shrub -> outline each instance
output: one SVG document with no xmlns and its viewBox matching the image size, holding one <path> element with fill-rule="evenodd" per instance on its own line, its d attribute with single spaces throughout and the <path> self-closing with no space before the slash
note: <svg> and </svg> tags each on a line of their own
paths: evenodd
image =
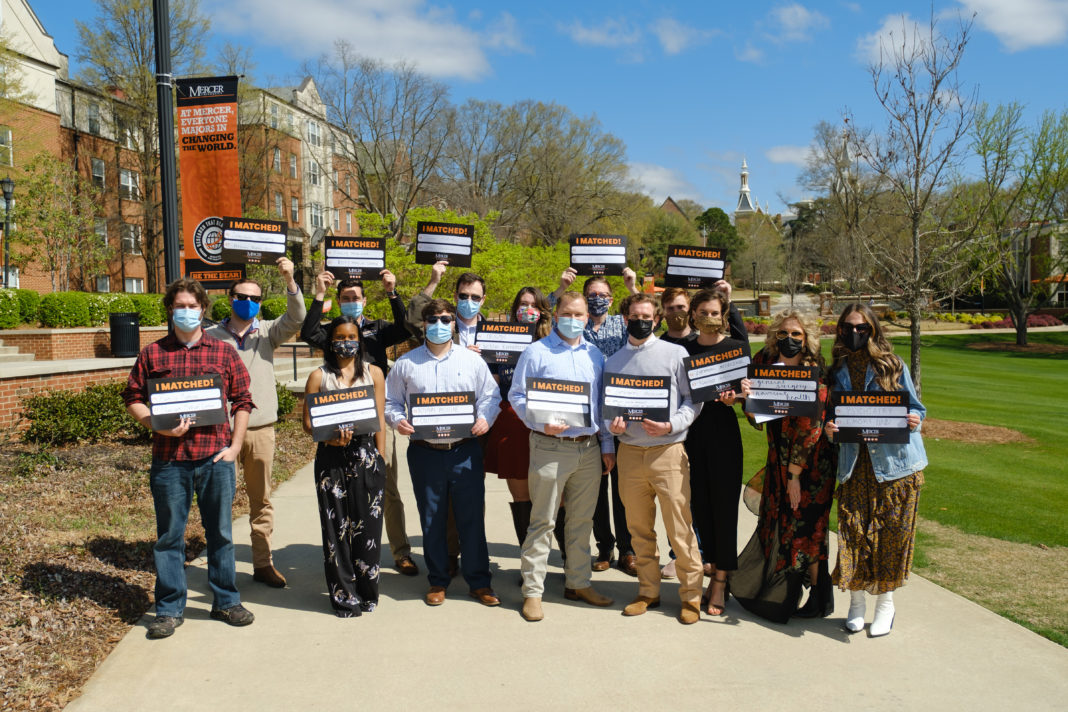
<svg viewBox="0 0 1068 712">
<path fill-rule="evenodd" d="M 133 310 L 139 314 L 139 322 L 140 326 L 158 326 L 166 324 L 166 313 L 162 303 L 162 295 L 154 294 L 130 294 L 129 297 L 133 305 Z"/>
<path fill-rule="evenodd" d="M 86 295 L 90 316 L 90 326 L 108 325 L 109 313 L 135 312 L 134 302 L 125 293 L 91 293 Z"/>
<path fill-rule="evenodd" d="M 41 297 L 36 291 L 27 289 L 15 289 L 14 291 L 19 301 L 20 309 L 21 322 L 33 325 L 36 325 L 38 318 L 38 313 L 41 301 Z"/>
<path fill-rule="evenodd" d="M 39 311 L 41 321 L 46 327 L 57 328 L 86 327 L 90 325 L 90 312 L 88 298 L 85 293 L 75 292 L 58 292 L 49 294 L 42 298 Z"/>
<path fill-rule="evenodd" d="M 267 320 L 271 320 L 279 318 L 286 312 L 287 306 L 287 300 L 283 297 L 273 297 L 263 300 L 260 309 L 260 318 Z"/>
<path fill-rule="evenodd" d="M 0 291 L 0 329 L 10 329 L 18 326 L 21 322 L 21 314 L 19 300 L 13 289 L 4 289 Z"/>
<path fill-rule="evenodd" d="M 323 314 L 323 319 L 332 319 L 341 315 L 339 302 L 335 293 L 328 292 L 325 298 L 331 301 L 331 307 L 329 311 Z M 365 313 L 365 317 L 370 319 L 379 318 L 383 318 L 392 319 L 389 309 L 388 300 L 383 299 L 386 312 L 381 312 L 381 316 L 372 316 L 372 306 L 380 311 L 381 305 L 378 304 L 374 305 L 369 304 Z M 310 309 L 311 304 L 314 299 L 310 296 L 305 296 L 305 303 L 306 309 Z"/>
<path fill-rule="evenodd" d="M 219 322 L 231 315 L 230 301 L 228 295 L 221 295 L 215 299 L 210 310 L 210 317 L 214 322 Z"/>
<path fill-rule="evenodd" d="M 277 417 L 281 419 L 292 412 L 298 403 L 298 399 L 282 384 L 276 382 L 276 388 L 278 404 L 277 411 Z"/>
<path fill-rule="evenodd" d="M 99 440 L 105 436 L 148 433 L 127 414 L 122 395 L 125 384 L 121 382 L 117 383 L 90 385 L 80 392 L 58 391 L 37 394 L 24 398 L 22 418 L 30 422 L 30 427 L 21 435 L 25 442 L 57 444 Z"/>
</svg>

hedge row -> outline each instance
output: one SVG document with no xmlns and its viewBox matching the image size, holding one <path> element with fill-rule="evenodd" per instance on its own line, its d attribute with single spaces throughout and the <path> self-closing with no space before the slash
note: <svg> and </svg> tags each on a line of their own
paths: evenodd
<svg viewBox="0 0 1068 712">
<path fill-rule="evenodd" d="M 18 289 L 0 289 L 0 329 L 11 329 L 23 324 L 37 325 L 52 328 L 70 328 L 108 325 L 109 313 L 122 312 L 138 312 L 141 326 L 158 326 L 166 323 L 165 312 L 162 303 L 162 295 L 146 294 L 63 292 L 51 293 L 42 297 L 32 290 Z"/>
</svg>

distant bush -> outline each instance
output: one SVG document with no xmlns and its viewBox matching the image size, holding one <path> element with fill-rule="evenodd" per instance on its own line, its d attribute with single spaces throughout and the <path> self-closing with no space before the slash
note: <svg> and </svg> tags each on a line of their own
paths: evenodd
<svg viewBox="0 0 1068 712">
<path fill-rule="evenodd" d="M 2 289 L 0 292 L 0 329 L 11 329 L 17 326 L 21 323 L 21 313 L 19 300 L 15 290 L 9 289 Z"/>
<path fill-rule="evenodd" d="M 21 417 L 29 422 L 30 426 L 21 436 L 27 442 L 52 444 L 56 445 L 84 441 L 95 441 L 107 436 L 148 433 L 127 414 L 122 396 L 125 383 L 116 383 L 91 385 L 79 392 L 57 391 L 33 395 L 23 399 L 23 412 Z"/>
<path fill-rule="evenodd" d="M 42 299 L 39 310 L 40 320 L 43 325 L 50 328 L 63 328 L 86 327 L 91 325 L 89 302 L 87 294 L 78 292 L 58 292 L 45 295 Z"/>
<path fill-rule="evenodd" d="M 36 291 L 27 289 L 15 289 L 14 291 L 19 301 L 21 322 L 32 325 L 36 325 L 38 321 L 38 313 L 41 301 L 41 297 Z"/>
<path fill-rule="evenodd" d="M 280 419 L 292 412 L 298 403 L 298 399 L 282 384 L 276 382 L 276 388 L 278 404 L 277 411 L 277 417 Z"/>
<path fill-rule="evenodd" d="M 216 322 L 220 322 L 231 314 L 230 298 L 226 295 L 221 295 L 215 299 L 210 310 L 210 318 Z"/>
<path fill-rule="evenodd" d="M 1046 314 L 1030 314 L 1027 318 L 1027 328 L 1038 327 L 1062 326 L 1062 321 L 1052 315 Z M 980 322 L 973 323 L 972 328 L 990 329 L 995 328 L 1016 328 L 1011 319 L 1006 318 L 994 319 L 987 318 Z"/>
<path fill-rule="evenodd" d="M 260 309 L 260 318 L 267 320 L 273 320 L 279 318 L 286 312 L 287 306 L 287 301 L 285 297 L 273 297 L 263 300 Z"/>
<path fill-rule="evenodd" d="M 87 293 L 86 297 L 90 316 L 90 326 L 106 325 L 109 321 L 109 313 L 127 313 L 135 311 L 134 303 L 126 293 Z"/>
<path fill-rule="evenodd" d="M 132 294 L 127 296 L 129 296 L 133 305 L 133 310 L 139 314 L 139 322 L 140 326 L 160 326 L 166 323 L 166 313 L 162 301 L 162 295 L 158 294 Z"/>
</svg>

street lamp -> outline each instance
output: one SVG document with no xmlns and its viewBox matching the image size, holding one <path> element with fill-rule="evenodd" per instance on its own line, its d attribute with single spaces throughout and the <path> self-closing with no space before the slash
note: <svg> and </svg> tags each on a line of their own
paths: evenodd
<svg viewBox="0 0 1068 712">
<path fill-rule="evenodd" d="M 4 241 L 4 275 L 3 284 L 4 288 L 8 288 L 10 279 L 10 219 L 11 203 L 13 198 L 14 182 L 10 177 L 5 177 L 0 183 L 0 189 L 2 191 L 5 202 Z"/>
<path fill-rule="evenodd" d="M 756 261 L 752 261 L 753 277 L 753 281 L 754 299 L 758 299 L 758 290 L 756 274 L 757 265 Z"/>
</svg>

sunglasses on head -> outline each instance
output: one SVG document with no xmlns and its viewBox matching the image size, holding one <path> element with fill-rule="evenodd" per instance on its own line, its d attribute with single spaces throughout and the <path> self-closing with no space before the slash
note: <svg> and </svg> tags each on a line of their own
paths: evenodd
<svg viewBox="0 0 1068 712">
<path fill-rule="evenodd" d="M 236 299 L 240 301 L 246 301 L 250 300 L 255 303 L 261 303 L 262 299 L 262 296 L 256 296 L 245 294 L 240 293 L 236 293 L 232 296 Z"/>
<path fill-rule="evenodd" d="M 453 321 L 453 316 L 445 314 L 447 315 L 431 316 L 426 319 L 426 323 L 431 324 L 441 323 L 445 325 L 451 325 Z"/>
<path fill-rule="evenodd" d="M 470 301 L 475 303 L 479 303 L 482 301 L 483 297 L 475 295 L 467 294 L 458 294 L 458 301 Z"/>
<path fill-rule="evenodd" d="M 789 331 L 783 330 L 779 330 L 776 334 L 777 338 L 783 339 L 788 337 L 798 339 L 803 339 L 805 336 L 805 332 L 798 330 Z"/>
<path fill-rule="evenodd" d="M 855 332 L 861 334 L 872 334 L 872 326 L 866 323 L 859 324 L 845 323 L 842 327 L 842 331 L 847 334 Z"/>
</svg>

